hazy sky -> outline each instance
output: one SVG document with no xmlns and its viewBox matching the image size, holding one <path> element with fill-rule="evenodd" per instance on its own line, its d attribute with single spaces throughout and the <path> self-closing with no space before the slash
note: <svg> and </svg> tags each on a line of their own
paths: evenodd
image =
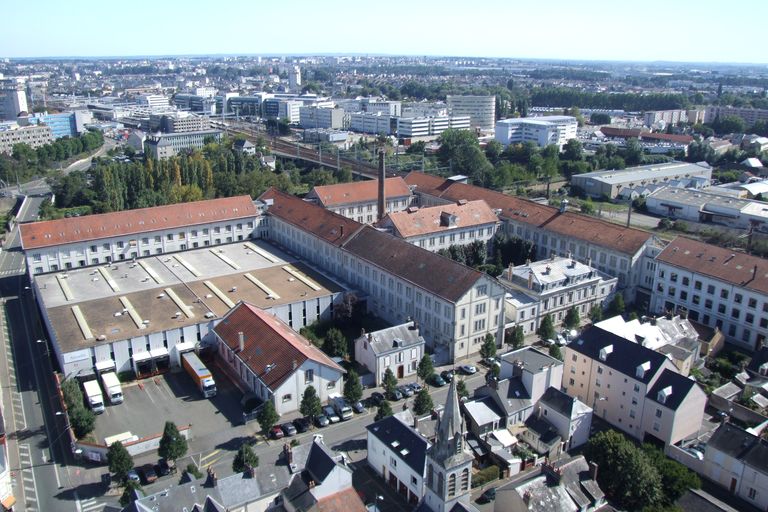
<svg viewBox="0 0 768 512">
<path fill-rule="evenodd" d="M 480 1 L 392 0 L 381 2 L 322 0 L 227 0 L 223 2 L 190 0 L 5 0 L 0 38 L 0 57 L 172 55 L 179 54 L 261 54 L 366 53 L 606 60 L 657 60 L 768 63 L 765 34 L 768 1 L 725 2 L 712 0 L 610 0 L 484 0 Z"/>
</svg>

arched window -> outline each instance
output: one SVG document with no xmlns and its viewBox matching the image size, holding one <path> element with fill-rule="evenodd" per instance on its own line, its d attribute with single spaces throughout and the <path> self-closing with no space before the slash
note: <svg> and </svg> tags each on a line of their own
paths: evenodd
<svg viewBox="0 0 768 512">
<path fill-rule="evenodd" d="M 456 492 L 456 474 L 454 473 L 449 476 L 448 483 L 448 497 L 450 497 L 455 496 Z"/>
<path fill-rule="evenodd" d="M 461 490 L 466 492 L 469 488 L 469 477 L 470 473 L 468 468 L 466 468 L 462 471 L 461 480 Z"/>
</svg>

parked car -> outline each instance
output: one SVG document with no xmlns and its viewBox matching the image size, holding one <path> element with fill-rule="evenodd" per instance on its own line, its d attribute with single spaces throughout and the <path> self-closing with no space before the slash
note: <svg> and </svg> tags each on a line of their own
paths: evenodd
<svg viewBox="0 0 768 512">
<path fill-rule="evenodd" d="M 477 372 L 477 368 L 473 365 L 469 364 L 465 364 L 460 366 L 460 368 L 465 374 L 470 375 L 474 374 Z"/>
<path fill-rule="evenodd" d="M 397 401 L 402 399 L 403 398 L 403 394 L 398 390 L 400 389 L 395 388 L 392 392 L 387 395 L 387 399 L 390 401 Z"/>
<path fill-rule="evenodd" d="M 156 469 L 157 473 L 161 476 L 166 476 L 172 473 L 176 472 L 175 462 L 171 461 L 161 458 L 158 462 Z"/>
<path fill-rule="evenodd" d="M 704 454 L 698 450 L 697 450 L 693 448 L 686 448 L 685 451 L 701 461 L 702 460 L 704 459 Z"/>
<path fill-rule="evenodd" d="M 407 385 L 412 389 L 412 390 L 415 394 L 416 393 L 420 392 L 423 388 L 424 387 L 420 384 L 415 382 Z"/>
<path fill-rule="evenodd" d="M 414 395 L 414 392 L 409 385 L 402 385 L 397 387 L 397 388 L 404 397 L 410 397 Z"/>
<path fill-rule="evenodd" d="M 496 496 L 496 488 L 494 487 L 490 487 L 492 488 L 489 488 L 480 495 L 479 501 L 483 503 L 488 503 L 495 500 Z"/>
<path fill-rule="evenodd" d="M 436 387 L 441 387 L 446 385 L 446 381 L 439 375 L 435 373 L 429 378 L 428 383 Z"/>
<path fill-rule="evenodd" d="M 274 439 L 279 439 L 283 438 L 285 434 L 284 433 L 281 427 L 282 426 L 277 425 L 272 427 L 269 433 L 269 436 Z"/>
<path fill-rule="evenodd" d="M 144 484 L 150 484 L 155 482 L 158 478 L 157 474 L 152 464 L 145 464 L 139 468 L 139 473 Z"/>
<path fill-rule="evenodd" d="M 310 427 L 310 421 L 306 418 L 298 418 L 293 421 L 293 424 L 296 429 L 298 433 L 303 433 L 308 431 Z"/>
<path fill-rule="evenodd" d="M 127 480 L 130 480 L 138 483 L 142 482 L 136 469 L 132 469 L 128 471 L 127 476 Z"/>
<path fill-rule="evenodd" d="M 386 399 L 385 398 L 383 394 L 379 392 L 376 392 L 372 393 L 368 400 L 372 406 L 377 406 L 382 402 Z"/>
<path fill-rule="evenodd" d="M 297 434 L 297 430 L 293 423 L 289 422 L 288 422 L 281 425 L 281 428 L 285 436 L 289 436 L 287 437 L 293 436 Z"/>
<path fill-rule="evenodd" d="M 360 401 L 358 401 L 351 404 L 350 405 L 350 406 L 354 412 L 360 414 L 366 411 L 363 405 Z"/>
<path fill-rule="evenodd" d="M 315 417 L 315 425 L 320 428 L 321 427 L 325 427 L 329 425 L 330 424 L 329 420 L 326 416 L 321 414 L 321 415 Z"/>
<path fill-rule="evenodd" d="M 556 339 L 556 341 L 558 345 L 563 346 L 567 344 L 566 338 L 562 335 L 561 334 L 557 334 Z"/>
<path fill-rule="evenodd" d="M 440 373 L 441 378 L 447 382 L 452 380 L 454 376 L 454 370 L 445 370 Z"/>
<path fill-rule="evenodd" d="M 322 409 L 323 415 L 325 415 L 330 423 L 336 423 L 340 421 L 339 417 L 332 406 L 324 406 Z"/>
<path fill-rule="evenodd" d="M 483 363 L 487 366 L 490 367 L 494 365 L 498 366 L 502 366 L 499 358 L 495 356 L 493 357 L 488 357 L 483 359 Z"/>
</svg>

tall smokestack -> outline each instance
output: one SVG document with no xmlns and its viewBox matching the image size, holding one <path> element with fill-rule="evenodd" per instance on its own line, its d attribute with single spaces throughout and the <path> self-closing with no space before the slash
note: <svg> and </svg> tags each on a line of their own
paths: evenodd
<svg viewBox="0 0 768 512">
<path fill-rule="evenodd" d="M 385 204 L 386 206 L 385 189 L 385 179 L 386 179 L 384 158 L 385 154 L 384 150 L 380 150 L 379 154 L 378 169 L 379 176 L 378 191 L 378 211 L 377 220 L 381 220 L 386 213 Z"/>
</svg>

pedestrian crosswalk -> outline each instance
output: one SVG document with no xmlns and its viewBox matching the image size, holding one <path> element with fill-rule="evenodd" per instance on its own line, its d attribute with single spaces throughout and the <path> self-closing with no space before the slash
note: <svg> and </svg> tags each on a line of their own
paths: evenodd
<svg viewBox="0 0 768 512">
<path fill-rule="evenodd" d="M 105 508 L 105 504 L 99 501 L 95 498 L 89 498 L 78 501 L 78 512 L 100 512 Z"/>
<path fill-rule="evenodd" d="M 28 443 L 20 443 L 18 446 L 20 469 L 19 475 L 21 479 L 19 483 L 23 490 L 24 501 L 27 506 L 23 509 L 29 512 L 36 512 L 38 508 L 36 483 L 33 471 L 32 449 Z"/>
</svg>

